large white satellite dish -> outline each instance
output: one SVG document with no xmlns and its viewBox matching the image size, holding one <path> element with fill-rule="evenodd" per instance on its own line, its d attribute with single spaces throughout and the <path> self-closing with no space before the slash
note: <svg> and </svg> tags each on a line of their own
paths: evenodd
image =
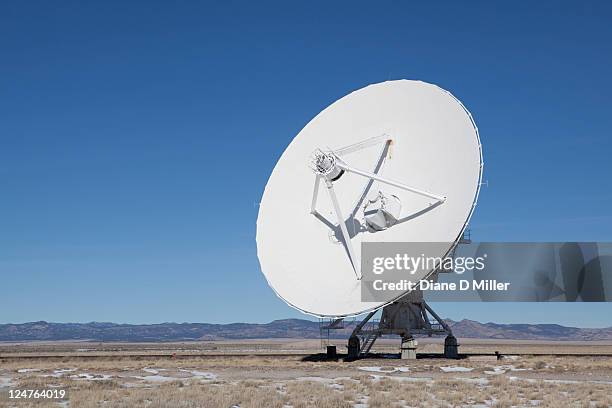
<svg viewBox="0 0 612 408">
<path fill-rule="evenodd" d="M 445 256 L 460 238 L 470 218 L 478 196 L 482 169 L 482 157 L 478 132 L 470 113 L 453 95 L 437 86 L 420 81 L 398 80 L 370 85 L 339 99 L 312 119 L 292 141 L 276 165 L 265 188 L 257 221 L 257 248 L 262 272 L 277 295 L 290 305 L 306 313 L 322 317 L 342 317 L 360 314 L 380 308 L 390 302 L 362 302 L 360 286 L 360 250 L 362 242 L 444 242 L 449 244 L 439 256 Z M 426 271 L 412 279 L 422 279 L 434 271 Z"/>
</svg>

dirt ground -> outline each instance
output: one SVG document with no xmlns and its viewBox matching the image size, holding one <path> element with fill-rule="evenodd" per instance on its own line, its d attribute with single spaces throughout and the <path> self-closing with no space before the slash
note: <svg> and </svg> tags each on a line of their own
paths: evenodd
<svg viewBox="0 0 612 408">
<path fill-rule="evenodd" d="M 303 361 L 303 354 L 321 352 L 319 340 L 265 340 L 185 343 L 126 344 L 96 343 L 50 343 L 0 344 L 0 407 L 52 406 L 57 407 L 297 407 L 440 407 L 471 406 L 612 407 L 612 344 L 568 342 L 528 342 L 463 340 L 460 352 L 465 353 L 492 353 L 499 350 L 505 357 L 499 360 L 492 356 L 474 356 L 461 360 L 430 358 L 409 361 L 392 358 L 371 358 L 350 362 L 338 361 Z M 9 389 L 46 389 L 67 390 L 68 398 L 62 401 L 9 399 Z M 426 338 L 420 342 L 420 351 L 426 353 L 442 352 L 442 342 Z M 380 353 L 397 351 L 397 341 L 382 341 L 374 351 Z M 593 355 L 578 356 L 573 354 L 596 354 L 609 353 L 605 357 Z M 554 353 L 572 354 L 565 356 L 544 355 Z M 35 356 L 56 355 L 52 359 Z M 24 359 L 16 356 L 32 356 Z"/>
</svg>

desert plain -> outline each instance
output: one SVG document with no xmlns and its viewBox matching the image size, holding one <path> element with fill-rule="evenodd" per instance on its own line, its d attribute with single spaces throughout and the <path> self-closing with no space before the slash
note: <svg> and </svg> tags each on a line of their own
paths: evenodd
<svg viewBox="0 0 612 408">
<path fill-rule="evenodd" d="M 439 357 L 444 347 L 440 339 L 420 339 L 418 360 L 399 360 L 396 356 L 398 340 L 384 339 L 375 345 L 372 357 L 351 361 L 327 361 L 323 358 L 320 339 L 263 339 L 258 340 L 157 343 L 38 342 L 18 343 L 0 343 L 0 407 L 205 407 L 276 408 L 328 407 L 332 408 L 405 407 L 612 407 L 612 342 L 517 341 L 503 340 L 460 339 L 462 359 L 450 360 Z M 67 391 L 67 398 L 60 400 L 9 399 L 8 392 L 17 389 L 62 389 Z M 344 341 L 336 341 L 339 354 L 344 352 Z"/>
</svg>

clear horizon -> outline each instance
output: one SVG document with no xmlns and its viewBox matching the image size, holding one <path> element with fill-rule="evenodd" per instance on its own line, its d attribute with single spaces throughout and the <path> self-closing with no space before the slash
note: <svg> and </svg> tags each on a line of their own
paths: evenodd
<svg viewBox="0 0 612 408">
<path fill-rule="evenodd" d="M 612 241 L 612 160 L 611 76 L 612 2 L 495 4 L 490 2 L 418 4 L 353 2 L 288 4 L 283 2 L 215 4 L 201 2 L 57 3 L 34 1 L 0 4 L 0 80 L 4 97 L 0 101 L 0 176 L 3 188 L 0 208 L 0 323 L 40 321 L 156 323 L 170 321 L 219 323 L 264 322 L 285 318 L 313 319 L 287 306 L 268 286 L 259 269 L 255 244 L 257 205 L 274 164 L 290 141 L 311 118 L 339 97 L 372 83 L 401 78 L 425 80 L 452 91 L 472 113 L 480 132 L 484 156 L 484 186 L 470 226 L 473 241 Z M 612 327 L 612 303 L 472 304 L 433 304 L 440 317 L 502 323 L 552 323 L 577 327 Z"/>
</svg>

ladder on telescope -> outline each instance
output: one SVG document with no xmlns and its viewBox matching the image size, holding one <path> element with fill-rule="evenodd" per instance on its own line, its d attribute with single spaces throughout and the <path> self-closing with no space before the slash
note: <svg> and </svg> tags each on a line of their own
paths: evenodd
<svg viewBox="0 0 612 408">
<path fill-rule="evenodd" d="M 363 341 L 360 350 L 360 356 L 366 356 L 370 351 L 377 338 L 379 337 L 379 333 L 371 333 L 366 336 Z"/>
</svg>

